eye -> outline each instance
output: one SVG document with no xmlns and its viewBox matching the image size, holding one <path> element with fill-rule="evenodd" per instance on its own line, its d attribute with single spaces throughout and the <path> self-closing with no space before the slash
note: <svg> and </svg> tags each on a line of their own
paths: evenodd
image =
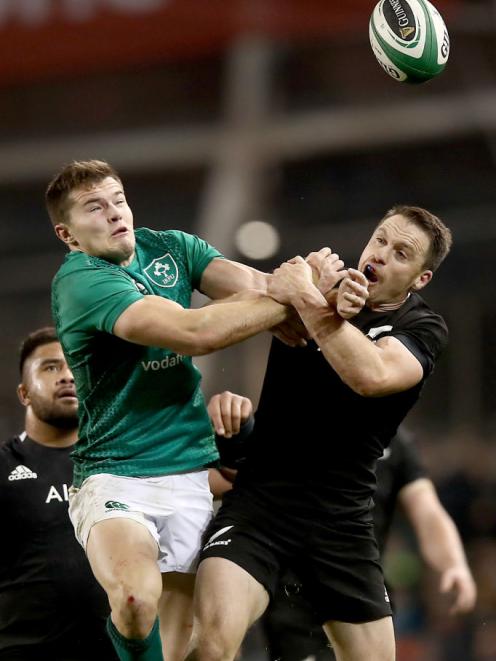
<svg viewBox="0 0 496 661">
<path fill-rule="evenodd" d="M 386 242 L 384 238 L 378 236 L 377 238 L 376 236 L 376 240 L 380 245 L 384 245 Z"/>
<path fill-rule="evenodd" d="M 91 207 L 89 210 L 90 213 L 92 213 L 101 209 L 102 208 L 99 204 L 98 206 Z"/>
<path fill-rule="evenodd" d="M 403 251 L 397 251 L 397 255 L 399 259 L 403 261 L 407 259 L 407 254 Z"/>
</svg>

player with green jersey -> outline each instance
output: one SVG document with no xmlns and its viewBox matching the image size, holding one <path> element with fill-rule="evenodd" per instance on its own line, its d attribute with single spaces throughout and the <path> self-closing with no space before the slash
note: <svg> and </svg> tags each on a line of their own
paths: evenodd
<svg viewBox="0 0 496 661">
<path fill-rule="evenodd" d="M 138 477 L 162 475 L 197 469 L 215 460 L 218 456 L 200 388 L 201 375 L 190 357 L 164 348 L 130 345 L 123 351 L 122 340 L 112 334 L 115 321 L 130 304 L 150 294 L 164 297 L 189 308 L 193 288 L 198 288 L 203 271 L 214 258 L 221 257 L 220 253 L 197 237 L 176 231 L 157 232 L 142 228 L 135 230 L 136 246 L 133 260 L 126 268 L 80 252 L 70 252 L 55 278 L 52 293 L 53 313 L 66 355 L 76 376 L 81 407 L 79 440 L 74 455 L 74 485 L 79 487 L 85 478 L 98 472 Z M 139 454 L 134 450 L 139 437 Z"/>
<path fill-rule="evenodd" d="M 81 430 L 75 453 L 75 482 L 70 495 L 70 515 L 78 538 L 85 549 L 95 576 L 106 591 L 112 608 L 107 630 L 121 660 L 163 660 L 161 636 L 170 661 L 182 659 L 191 631 L 191 602 L 199 540 L 213 513 L 207 467 L 217 456 L 203 398 L 199 389 L 200 376 L 190 359 L 230 345 L 287 321 L 291 314 L 287 307 L 266 296 L 268 276 L 259 271 L 225 259 L 202 239 L 175 231 L 155 232 L 145 229 L 134 230 L 132 210 L 128 207 L 120 177 L 110 165 L 102 161 L 72 162 L 53 178 L 46 192 L 47 207 L 56 234 L 71 250 L 53 281 L 53 312 L 58 334 L 75 379 L 80 404 Z M 196 288 L 212 299 L 225 299 L 199 309 L 189 309 L 192 290 Z M 280 331 L 289 343 L 300 343 L 300 338 L 285 326 Z"/>
</svg>

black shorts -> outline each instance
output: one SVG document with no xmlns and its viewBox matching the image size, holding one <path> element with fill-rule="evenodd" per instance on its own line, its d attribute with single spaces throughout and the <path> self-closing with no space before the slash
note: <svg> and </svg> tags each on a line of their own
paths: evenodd
<svg viewBox="0 0 496 661">
<path fill-rule="evenodd" d="M 292 521 L 287 512 L 278 514 L 269 508 L 252 507 L 248 513 L 245 506 L 238 507 L 239 499 L 228 499 L 206 531 L 199 561 L 212 557 L 221 557 L 236 563 L 262 584 L 273 600 L 281 576 L 289 568 L 300 581 L 306 597 L 314 610 L 317 623 L 322 624 L 330 620 L 354 623 L 374 621 L 392 614 L 380 562 L 372 521 L 354 521 L 342 520 L 334 523 L 296 519 Z"/>
</svg>

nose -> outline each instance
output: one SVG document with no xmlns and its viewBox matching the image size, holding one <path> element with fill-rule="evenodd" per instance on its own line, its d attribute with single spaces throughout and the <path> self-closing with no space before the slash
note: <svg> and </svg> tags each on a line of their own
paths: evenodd
<svg viewBox="0 0 496 661">
<path fill-rule="evenodd" d="M 110 202 L 108 205 L 107 212 L 107 218 L 110 223 L 115 222 L 121 219 L 122 215 L 120 209 L 114 204 Z"/>
<path fill-rule="evenodd" d="M 68 366 L 65 367 L 65 368 L 61 370 L 59 378 L 56 383 L 67 384 L 73 384 L 74 382 L 74 378 L 72 373 Z"/>
<path fill-rule="evenodd" d="M 386 252 L 387 248 L 386 247 L 382 247 L 378 248 L 376 247 L 374 251 L 373 260 L 377 263 L 383 265 L 385 264 L 386 258 Z"/>
</svg>

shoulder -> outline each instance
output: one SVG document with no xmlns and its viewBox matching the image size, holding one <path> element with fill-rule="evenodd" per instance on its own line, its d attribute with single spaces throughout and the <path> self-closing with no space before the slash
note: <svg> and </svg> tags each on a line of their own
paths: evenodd
<svg viewBox="0 0 496 661">
<path fill-rule="evenodd" d="M 444 349 L 448 341 L 448 328 L 446 323 L 442 316 L 431 309 L 431 308 L 419 294 L 413 293 L 403 314 L 398 315 L 395 325 L 395 329 L 398 334 L 404 333 L 408 333 L 415 336 L 426 345 L 431 345 L 433 349 L 437 353 Z"/>
<path fill-rule="evenodd" d="M 115 272 L 113 273 L 123 272 L 121 267 L 108 261 L 85 253 L 80 251 L 75 251 L 68 254 L 55 276 L 52 283 L 54 287 L 60 284 L 64 281 L 73 277 L 79 278 L 83 275 L 86 276 L 91 272 L 97 273 L 100 272 Z"/>
<path fill-rule="evenodd" d="M 19 435 L 14 437 L 10 437 L 4 441 L 0 442 L 0 451 L 1 455 L 12 453 L 15 447 L 22 443 Z"/>
<path fill-rule="evenodd" d="M 191 252 L 195 247 L 198 237 L 176 229 L 160 230 L 153 230 L 141 227 L 135 230 L 136 242 L 138 248 L 148 254 L 156 254 L 157 250 L 177 256 Z"/>
<path fill-rule="evenodd" d="M 432 310 L 419 294 L 413 293 L 407 302 L 398 312 L 394 319 L 392 334 L 404 344 L 417 358 L 423 367 L 425 377 L 431 372 L 438 357 L 446 347 L 448 342 L 448 328 L 442 316 Z"/>
<path fill-rule="evenodd" d="M 398 317 L 397 323 L 403 325 L 424 324 L 436 326 L 448 332 L 447 326 L 445 321 L 441 315 L 433 310 L 425 300 L 418 293 L 413 292 L 404 307 L 405 309 L 400 311 L 401 313 Z"/>
<path fill-rule="evenodd" d="M 109 300 L 113 294 L 123 291 L 135 291 L 136 287 L 130 275 L 120 266 L 107 261 L 81 252 L 78 252 L 66 260 L 52 282 L 52 311 L 55 317 L 58 317 L 58 311 L 64 309 L 73 311 L 81 306 L 86 309 L 89 302 L 99 300 Z"/>
<path fill-rule="evenodd" d="M 6 467 L 10 464 L 13 457 L 19 458 L 22 454 L 22 439 L 18 436 L 14 436 L 16 437 L 11 437 L 4 441 L 0 443 L 0 471 L 4 471 Z"/>
<path fill-rule="evenodd" d="M 79 288 L 85 285 L 92 286 L 94 279 L 104 278 L 118 275 L 125 279 L 130 279 L 130 277 L 123 267 L 106 260 L 79 251 L 71 253 L 66 259 L 55 276 L 52 283 L 52 288 L 56 290 L 60 286 L 77 279 Z"/>
<path fill-rule="evenodd" d="M 155 230 L 144 227 L 140 227 L 135 229 L 136 242 L 141 245 L 144 244 L 150 244 L 155 245 L 158 243 L 180 243 L 184 242 L 189 238 L 193 238 L 193 235 L 188 234 L 179 230 L 174 229 L 162 230 Z"/>
</svg>

